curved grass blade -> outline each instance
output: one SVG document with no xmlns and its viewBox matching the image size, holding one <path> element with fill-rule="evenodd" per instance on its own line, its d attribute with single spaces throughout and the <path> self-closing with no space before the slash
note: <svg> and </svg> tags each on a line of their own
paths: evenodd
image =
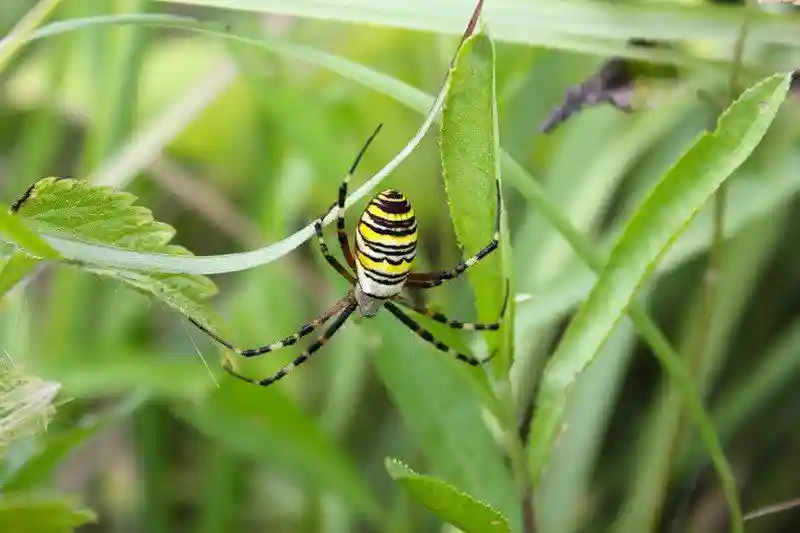
<svg viewBox="0 0 800 533">
<path fill-rule="evenodd" d="M 19 20 L 9 34 L 0 41 L 0 72 L 4 69 L 8 63 L 20 50 L 26 43 L 34 32 L 37 26 L 39 26 L 59 4 L 62 0 L 42 0 L 28 11 L 23 18 Z"/>
<path fill-rule="evenodd" d="M 585 42 L 590 38 L 622 42 L 645 35 L 650 39 L 671 41 L 694 40 L 735 41 L 740 26 L 741 12 L 720 6 L 682 5 L 664 2 L 614 4 L 593 2 L 589 0 L 571 0 L 567 2 L 532 2 L 514 1 L 492 2 L 486 12 L 485 21 L 491 28 L 497 40 L 552 47 L 571 45 L 578 46 L 577 39 L 569 42 L 564 36 L 579 36 L 588 50 L 591 46 Z M 168 0 L 174 3 L 192 4 L 349 22 L 374 24 L 455 35 L 460 29 L 459 20 L 454 17 L 450 7 L 455 2 L 432 2 L 424 0 L 408 0 L 401 2 L 389 0 L 268 0 Z M 800 40 L 800 22 L 793 18 L 761 12 L 754 19 L 749 35 L 753 43 L 769 43 L 798 44 Z"/>
<path fill-rule="evenodd" d="M 485 503 L 480 501 L 437 478 L 418 474 L 413 471 L 396 459 L 387 458 L 385 462 L 386 468 L 391 477 L 421 503 L 444 521 L 455 526 L 465 533 L 510 533 L 509 525 L 506 519 L 502 514 Z"/>
<path fill-rule="evenodd" d="M 271 245 L 253 251 L 213 256 L 180 258 L 164 254 L 134 252 L 113 247 L 79 242 L 54 235 L 43 235 L 44 239 L 69 259 L 105 266 L 146 269 L 165 273 L 210 274 L 238 271 L 269 263 L 289 253 L 314 235 L 313 223 L 309 223 L 306 227 L 287 238 Z M 308 48 L 281 42 L 277 40 L 269 41 L 249 38 L 233 35 L 216 24 L 204 23 L 182 17 L 154 16 L 139 16 L 109 17 L 101 21 L 89 19 L 74 22 L 70 25 L 52 25 L 35 34 L 30 40 L 38 39 L 92 25 L 120 23 L 136 23 L 185 29 L 242 42 L 315 62 L 321 57 L 329 59 L 334 56 L 310 53 Z M 426 117 L 417 132 L 401 151 L 377 173 L 348 197 L 346 207 L 350 206 L 371 191 L 411 154 L 429 130 L 442 106 L 443 100 L 449 86 L 450 76 L 449 70 L 439 93 L 430 108 Z M 463 35 L 462 41 L 472 34 L 484 3 L 479 0 Z M 332 211 L 322 222 L 327 226 L 336 216 Z"/>
<path fill-rule="evenodd" d="M 686 153 L 668 172 L 632 217 L 617 243 L 599 280 L 571 323 L 545 370 L 537 400 L 537 409 L 530 433 L 530 459 L 534 485 L 538 484 L 562 425 L 569 392 L 577 377 L 592 361 L 630 305 L 638 289 L 652 273 L 657 262 L 718 187 L 747 159 L 766 133 L 788 92 L 789 74 L 767 78 L 749 89 L 720 118 L 715 133 L 704 132 Z M 698 426 L 720 477 L 731 514 L 734 531 L 742 532 L 742 519 L 733 476 L 711 422 L 698 393 L 680 360 L 661 360 L 663 365 L 681 391 Z"/>
</svg>

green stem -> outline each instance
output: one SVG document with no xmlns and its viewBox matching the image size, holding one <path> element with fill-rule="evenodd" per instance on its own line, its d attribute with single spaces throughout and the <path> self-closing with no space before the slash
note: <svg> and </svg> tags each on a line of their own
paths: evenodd
<svg viewBox="0 0 800 533">
<path fill-rule="evenodd" d="M 0 71 L 4 70 L 8 63 L 31 38 L 36 29 L 50 14 L 62 0 L 43 0 L 29 10 L 23 18 L 19 20 L 9 34 L 0 41 Z"/>
<path fill-rule="evenodd" d="M 514 397 L 511 391 L 511 382 L 507 379 L 503 382 L 502 389 L 496 393 L 497 414 L 501 417 L 500 421 L 503 427 L 503 432 L 519 498 L 524 533 L 536 533 L 535 524 L 533 517 L 533 497 L 527 457 L 524 447 L 517 428 L 514 403 Z"/>
</svg>

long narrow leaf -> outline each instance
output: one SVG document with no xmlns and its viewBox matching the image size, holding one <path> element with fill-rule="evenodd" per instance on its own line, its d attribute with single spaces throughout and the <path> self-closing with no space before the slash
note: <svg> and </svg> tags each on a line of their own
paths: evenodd
<svg viewBox="0 0 800 533">
<path fill-rule="evenodd" d="M 538 483 L 560 431 L 570 390 L 578 376 L 592 361 L 627 309 L 639 288 L 653 271 L 657 262 L 718 187 L 743 163 L 765 135 L 788 91 L 790 75 L 770 77 L 750 89 L 721 116 L 715 133 L 704 133 L 672 168 L 633 216 L 617 243 L 599 280 L 567 330 L 557 350 L 546 367 L 537 401 L 537 408 L 530 434 L 530 457 L 534 483 Z M 722 482 L 735 530 L 741 532 L 742 522 L 733 477 L 698 393 L 682 365 L 673 361 L 667 368 L 689 404 L 691 412 L 710 450 Z"/>
</svg>

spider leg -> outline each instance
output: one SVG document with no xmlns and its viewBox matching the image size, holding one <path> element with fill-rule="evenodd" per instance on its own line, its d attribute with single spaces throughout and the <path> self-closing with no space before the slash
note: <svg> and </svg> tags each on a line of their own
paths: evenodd
<svg viewBox="0 0 800 533">
<path fill-rule="evenodd" d="M 337 259 L 333 257 L 324 241 L 324 238 L 322 228 L 322 219 L 317 219 L 314 226 L 316 235 L 320 248 L 321 252 L 329 264 L 343 277 L 348 280 L 351 284 L 355 284 L 355 279 Z"/>
<path fill-rule="evenodd" d="M 334 315 L 342 309 L 351 304 L 350 294 L 337 302 L 327 311 L 322 315 L 314 319 L 300 328 L 297 332 L 279 341 L 272 344 L 250 349 L 241 349 L 222 338 L 201 324 L 193 318 L 187 315 L 186 318 L 194 325 L 215 341 L 228 349 L 245 357 L 251 357 L 263 354 L 296 344 L 301 338 L 313 332 L 329 320 Z"/>
<path fill-rule="evenodd" d="M 482 360 L 476 358 L 468 355 L 462 354 L 433 337 L 431 333 L 423 328 L 412 319 L 405 314 L 396 306 L 392 302 L 388 301 L 384 304 L 388 310 L 406 326 L 420 337 L 434 346 L 439 350 L 447 353 L 453 356 L 458 360 L 466 363 L 472 366 L 479 366 L 491 360 L 494 354 L 487 358 Z"/>
<path fill-rule="evenodd" d="M 452 269 L 447 271 L 437 271 L 409 274 L 406 283 L 410 286 L 426 289 L 441 285 L 444 281 L 455 279 L 469 268 L 474 265 L 494 251 L 498 245 L 500 229 L 501 198 L 500 185 L 497 180 L 497 201 L 495 227 L 494 235 L 491 242 L 476 254 Z"/>
<path fill-rule="evenodd" d="M 356 303 L 352 300 L 344 309 L 324 333 L 298 357 L 271 376 L 265 379 L 259 380 L 248 378 L 234 371 L 227 361 L 222 367 L 231 375 L 246 382 L 262 386 L 268 386 L 284 377 L 290 373 L 297 367 L 304 363 L 334 335 L 356 309 Z"/>
<path fill-rule="evenodd" d="M 350 246 L 345 226 L 345 204 L 349 182 L 362 158 L 368 148 L 383 126 L 379 124 L 376 129 L 368 139 L 349 168 L 348 172 L 339 186 L 338 201 L 335 205 L 337 209 L 337 234 L 341 250 L 349 266 L 355 271 L 356 265 L 352 250 Z"/>
<path fill-rule="evenodd" d="M 506 290 L 499 318 L 496 322 L 490 323 L 477 323 L 463 322 L 449 319 L 443 314 L 424 307 L 417 306 L 414 302 L 400 295 L 394 296 L 392 300 L 411 310 L 428 317 L 437 322 L 444 324 L 454 329 L 458 329 L 478 331 L 485 330 L 495 331 L 499 329 L 506 311 L 509 297 L 509 282 L 506 280 Z"/>
</svg>

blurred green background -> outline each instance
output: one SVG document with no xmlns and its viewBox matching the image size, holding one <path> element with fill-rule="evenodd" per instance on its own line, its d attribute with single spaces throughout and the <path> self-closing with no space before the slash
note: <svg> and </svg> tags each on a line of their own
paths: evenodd
<svg viewBox="0 0 800 533">
<path fill-rule="evenodd" d="M 51 268 L 0 305 L 0 349 L 40 377 L 60 381 L 65 400 L 43 435 L 13 443 L 4 461 L 4 489 L 53 489 L 78 495 L 100 518 L 81 532 L 442 532 L 441 522 L 394 484 L 384 470 L 384 457 L 396 456 L 418 471 L 442 476 L 468 491 L 481 487 L 487 500 L 513 488 L 501 456 L 502 436 L 485 420 L 461 370 L 387 315 L 342 329 L 315 359 L 269 390 L 235 382 L 216 371 L 221 353 L 175 313 L 122 286 L 68 268 Z M 124 188 L 178 232 L 175 241 L 201 256 L 253 249 L 289 235 L 326 210 L 350 161 L 379 121 L 385 124 L 352 183 L 356 187 L 393 157 L 417 129 L 423 117 L 388 96 L 296 59 L 173 29 L 113 26 L 83 29 L 32 43 L 3 71 L 0 113 L 0 195 L 8 205 L 36 178 L 51 175 L 90 179 Z M 796 99 L 787 102 L 764 142 L 730 181 L 719 301 L 711 324 L 704 325 L 700 308 L 711 230 L 710 206 L 686 229 L 641 297 L 696 377 L 733 465 L 746 511 L 800 495 L 800 210 L 800 113 Z M 624 321 L 573 391 L 568 426 L 534 501 L 541 533 L 726 532 L 726 507 L 704 451 L 676 393 L 629 322 Z M 629 115 L 604 106 L 585 110 L 547 137 L 536 129 L 569 88 L 591 76 L 607 57 L 506 42 L 497 41 L 501 145 L 537 179 L 576 226 L 606 247 L 650 188 L 702 129 L 713 127 L 717 110 L 693 91 L 696 85 L 726 103 L 731 43 L 685 41 L 680 85 L 651 96 L 654 107 Z M 350 59 L 434 95 L 456 44 L 454 35 L 141 0 L 72 0 L 59 5 L 51 20 L 137 12 L 190 15 L 228 25 L 231 32 L 282 38 Z M 515 363 L 512 372 L 520 424 L 524 426 L 541 368 L 594 278 L 532 203 L 506 182 L 504 193 L 514 255 L 517 294 Z M 312 240 L 281 260 L 256 269 L 213 277 L 221 291 L 209 304 L 223 317 L 226 335 L 241 346 L 260 345 L 284 337 L 337 300 L 348 287 L 325 263 Z M 416 208 L 421 238 L 419 268 L 451 267 L 461 258 L 446 205 L 435 132 L 382 184 L 404 190 Z M 800 48 L 757 42 L 747 48 L 748 63 L 764 66 L 762 74 L 744 71 L 741 83 L 800 64 Z M 428 304 L 464 321 L 474 319 L 472 292 L 464 279 L 425 294 Z M 748 522 L 748 533 L 800 531 L 800 509 Z M 238 364 L 250 376 L 266 376 L 298 354 L 293 348 Z M 25 0 L 6 0 L 0 14 L 0 28 L 6 33 L 32 5 Z M 147 141 L 166 144 L 156 157 L 126 171 L 115 157 L 126 149 L 135 163 Z M 719 22 L 737 28 L 744 11 L 737 4 Z M 469 19 L 470 2 L 449 2 L 458 21 Z M 692 357 L 699 332 L 707 334 L 708 349 Z M 219 388 L 198 355 L 194 342 L 214 369 Z M 363 202 L 348 211 L 349 229 Z"/>
</svg>

